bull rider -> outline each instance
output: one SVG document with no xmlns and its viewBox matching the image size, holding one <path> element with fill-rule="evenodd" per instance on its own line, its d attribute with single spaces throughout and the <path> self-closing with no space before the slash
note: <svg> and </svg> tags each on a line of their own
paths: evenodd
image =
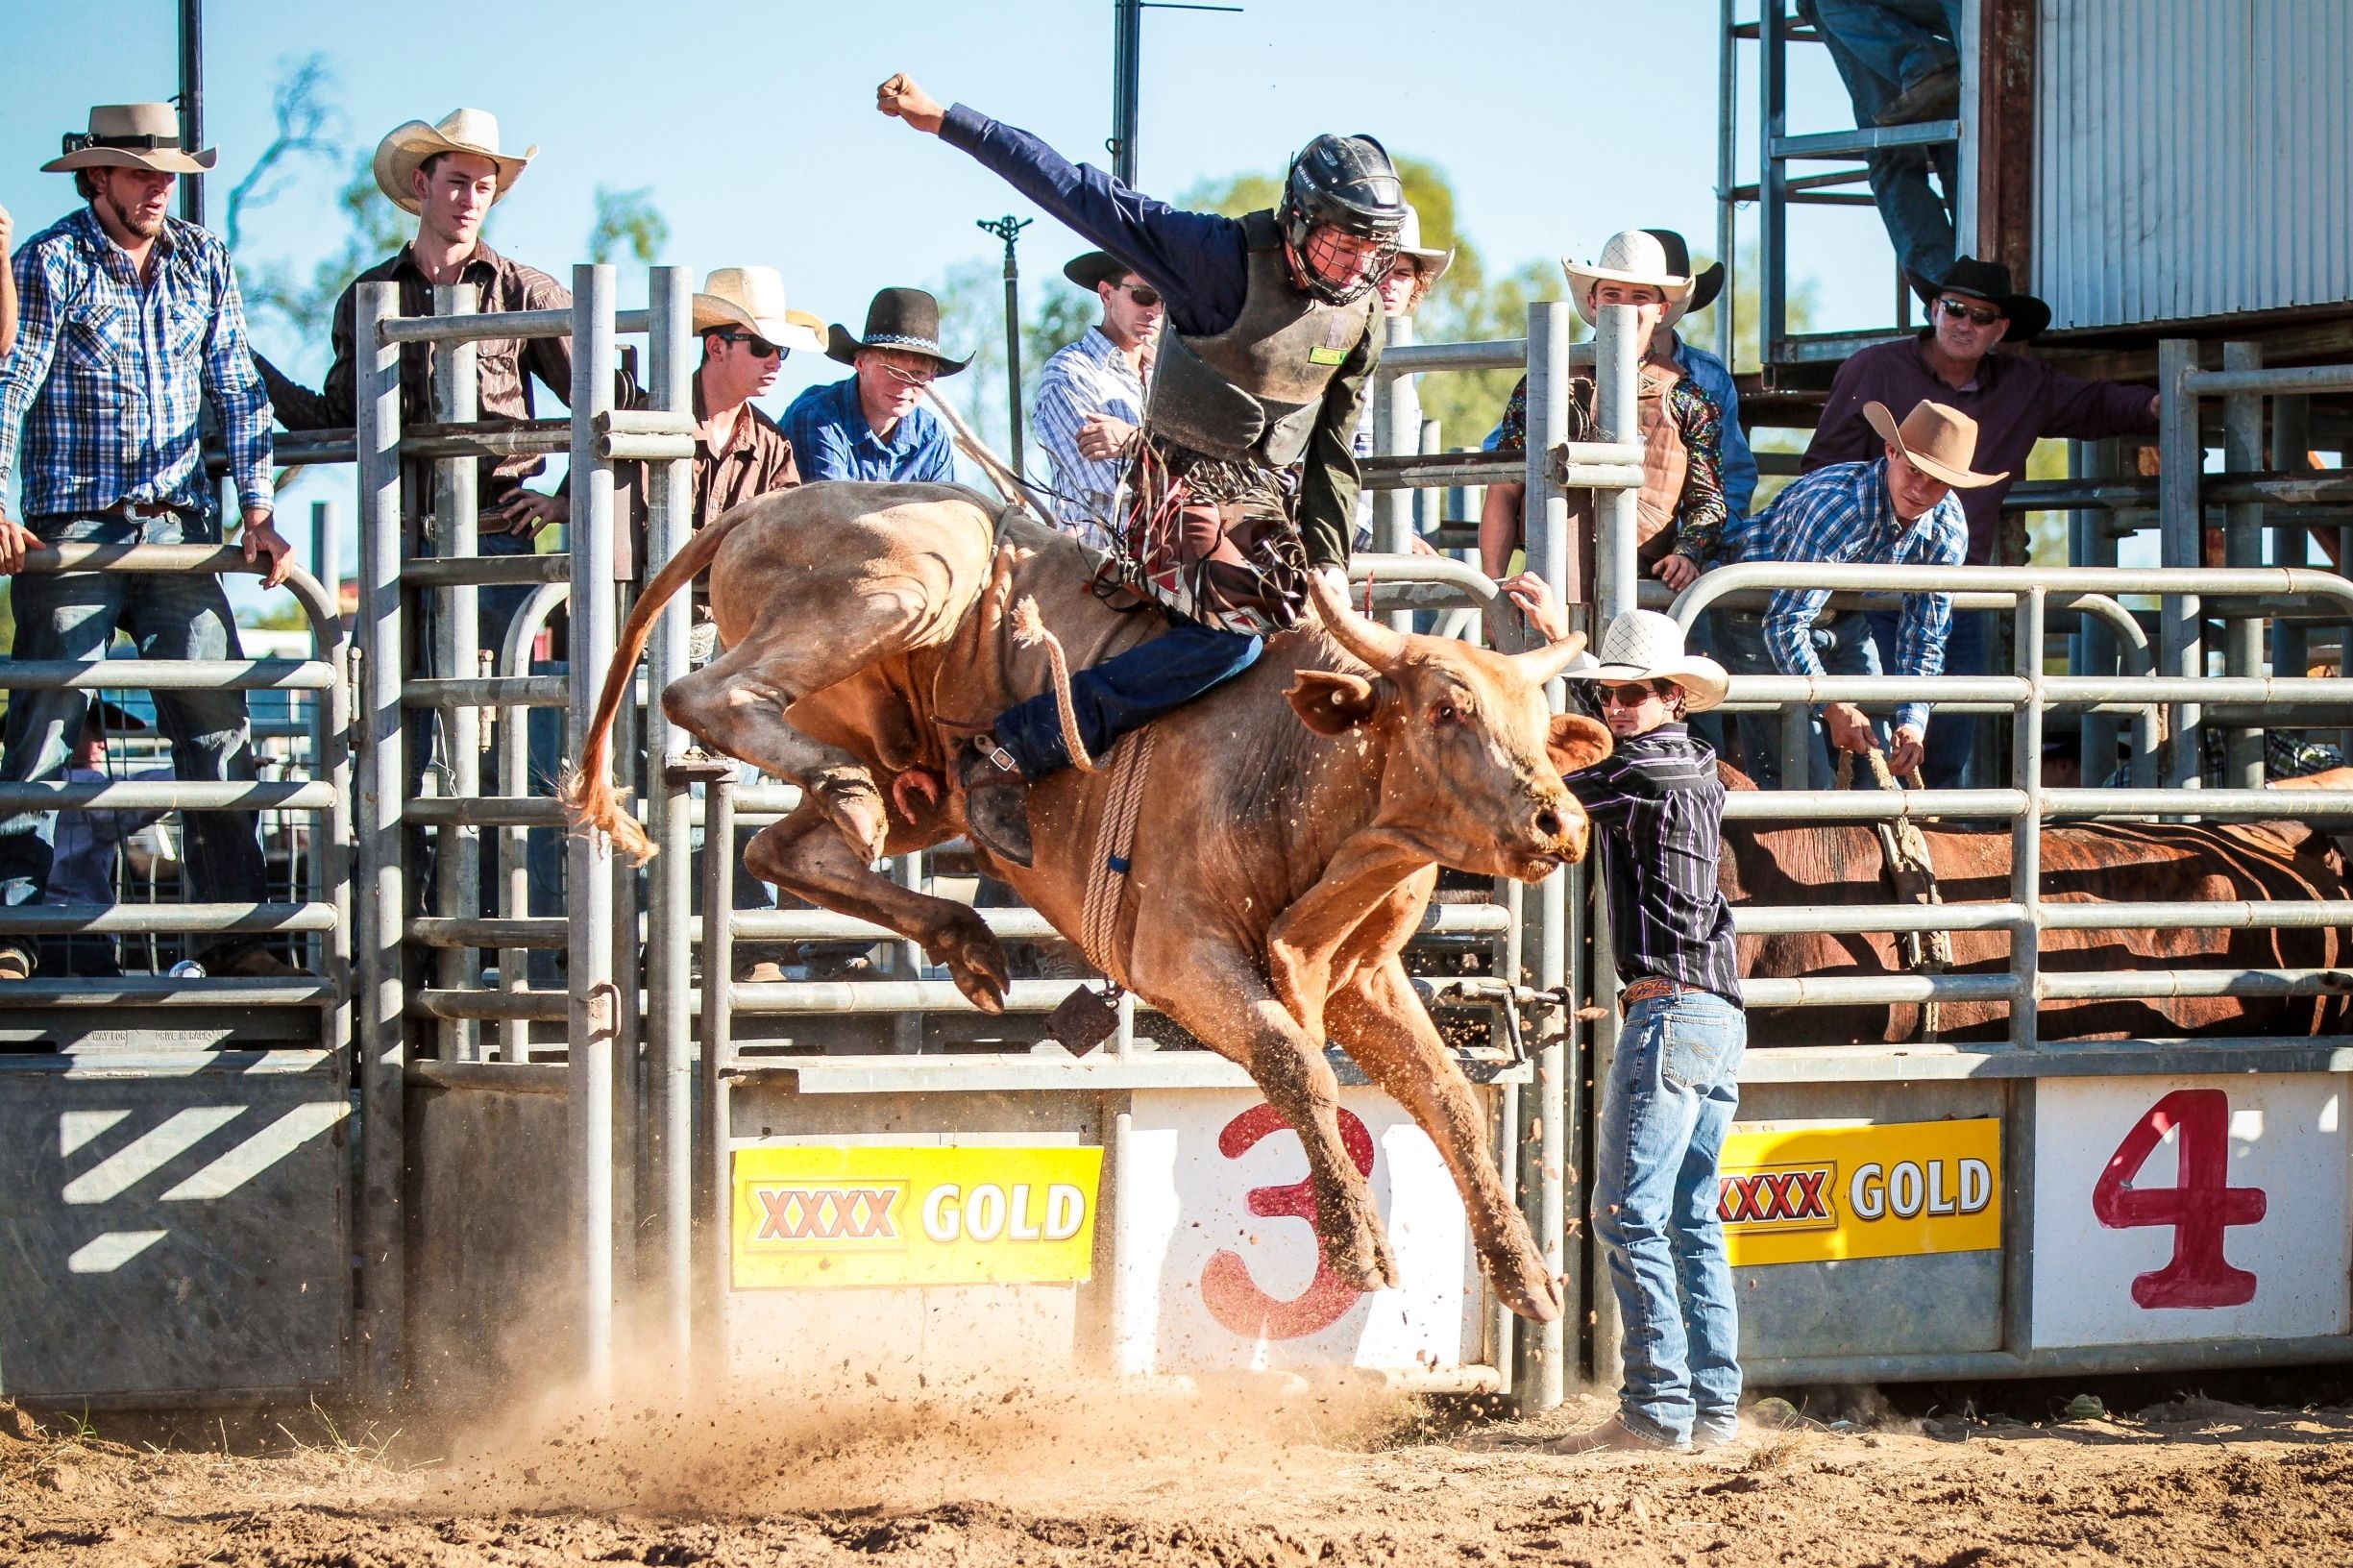
<svg viewBox="0 0 2353 1568">
<path fill-rule="evenodd" d="M 1369 136 L 1319 135 L 1291 160 L 1279 205 L 1239 218 L 1181 210 L 1132 190 L 1093 166 L 1074 166 L 1038 138 L 960 104 L 945 110 L 902 73 L 878 88 L 877 109 L 968 152 L 1052 215 L 1129 267 L 1165 302 L 1166 320 L 1144 409 L 1144 429 L 1110 565 L 1119 586 L 1163 610 L 1167 632 L 1074 675 L 1070 686 L 1087 750 L 1101 757 L 1115 740 L 1239 674 L 1261 656 L 1263 635 L 1291 625 L 1304 614 L 1308 573 L 1345 574 L 1360 479 L 1351 443 L 1385 337 L 1377 283 L 1394 261 L 1406 210 L 1401 182 L 1385 149 Z M 1068 765 L 1068 751 L 1051 696 L 1011 707 L 957 757 L 970 836 L 994 854 L 1020 866 L 1031 864 L 1027 785 Z"/>
</svg>

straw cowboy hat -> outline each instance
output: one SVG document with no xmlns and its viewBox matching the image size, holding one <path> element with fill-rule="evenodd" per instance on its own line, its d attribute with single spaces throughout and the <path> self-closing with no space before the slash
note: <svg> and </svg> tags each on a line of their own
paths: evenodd
<svg viewBox="0 0 2353 1568">
<path fill-rule="evenodd" d="M 821 350 L 825 346 L 821 321 L 812 313 L 787 309 L 784 284 L 777 270 L 762 266 L 714 269 L 706 280 L 705 289 L 693 296 L 693 328 L 699 333 L 740 327 L 781 348 Z"/>
<path fill-rule="evenodd" d="M 1682 627 L 1672 618 L 1659 612 L 1640 609 L 1621 613 L 1606 627 L 1596 663 L 1563 672 L 1570 678 L 1612 682 L 1669 680 L 1682 688 L 1686 697 L 1685 713 L 1701 712 L 1720 704 L 1728 693 L 1729 676 L 1725 668 L 1709 657 L 1685 653 Z"/>
<path fill-rule="evenodd" d="M 1916 405 L 1899 428 L 1888 406 L 1876 401 L 1865 404 L 1864 414 L 1872 428 L 1920 470 L 1955 488 L 1973 489 L 1998 483 L 2009 478 L 2008 473 L 1981 474 L 1971 469 L 1979 428 L 1974 420 L 1955 409 L 1924 399 Z"/>
<path fill-rule="evenodd" d="M 215 148 L 190 153 L 182 149 L 178 112 L 168 102 L 94 106 L 89 111 L 87 133 L 64 135 L 62 156 L 41 165 L 41 172 L 64 172 L 104 167 L 139 168 L 161 173 L 196 175 L 209 171 L 218 159 Z"/>
<path fill-rule="evenodd" d="M 1457 252 L 1453 246 L 1440 250 L 1423 247 L 1417 210 L 1408 203 L 1397 241 L 1397 255 L 1414 257 L 1420 264 L 1423 286 L 1434 284 L 1450 267 Z"/>
<path fill-rule="evenodd" d="M 936 298 L 922 289 L 891 287 L 880 290 L 870 302 L 862 337 L 853 338 L 839 323 L 828 328 L 826 353 L 831 359 L 853 365 L 860 348 L 895 349 L 930 357 L 940 363 L 940 376 L 955 375 L 970 364 L 970 355 L 959 360 L 948 354 L 939 343 L 940 312 Z"/>
<path fill-rule="evenodd" d="M 1665 247 L 1647 231 L 1633 230 L 1613 234 L 1595 262 L 1580 264 L 1563 257 L 1562 262 L 1577 308 L 1588 325 L 1598 325 L 1592 299 L 1597 283 L 1606 281 L 1658 287 L 1666 297 L 1661 322 L 1670 325 L 1686 313 L 1695 281 L 1671 269 Z"/>
<path fill-rule="evenodd" d="M 415 119 L 394 129 L 380 143 L 374 155 L 373 171 L 380 188 L 397 207 L 413 214 L 421 209 L 410 177 L 427 159 L 443 153 L 460 153 L 491 159 L 497 167 L 494 203 L 502 199 L 540 149 L 533 144 L 518 155 L 501 152 L 497 117 L 485 110 L 460 107 L 433 125 Z"/>
</svg>

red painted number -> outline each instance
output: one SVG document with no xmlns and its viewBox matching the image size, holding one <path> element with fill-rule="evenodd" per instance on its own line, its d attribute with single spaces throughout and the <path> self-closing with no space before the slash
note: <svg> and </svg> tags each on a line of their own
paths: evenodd
<svg viewBox="0 0 2353 1568">
<path fill-rule="evenodd" d="M 1339 1320 L 1362 1294 L 1339 1280 L 1323 1260 L 1319 1242 L 1315 1276 L 1301 1295 L 1287 1301 L 1270 1297 L 1256 1285 L 1241 1255 L 1222 1249 L 1210 1258 L 1200 1280 L 1204 1301 L 1213 1318 L 1228 1331 L 1245 1338 L 1290 1339 L 1316 1334 Z M 1312 1227 L 1317 1212 L 1311 1179 L 1287 1185 L 1253 1188 L 1247 1194 L 1248 1209 L 1254 1216 L 1301 1218 Z M 1218 1151 L 1229 1160 L 1238 1159 L 1269 1134 L 1291 1130 L 1270 1104 L 1261 1104 L 1234 1118 L 1219 1134 Z M 1343 1146 L 1360 1172 L 1369 1177 L 1376 1160 L 1373 1139 L 1361 1120 L 1343 1108 L 1337 1113 Z"/>
<path fill-rule="evenodd" d="M 2267 1201 L 2262 1188 L 2228 1187 L 2228 1099 L 2220 1090 L 2181 1090 L 2163 1097 L 2121 1141 L 2093 1190 L 2093 1210 L 2100 1223 L 2108 1228 L 2170 1227 L 2174 1233 L 2174 1254 L 2166 1267 L 2135 1277 L 2130 1292 L 2140 1307 L 2207 1309 L 2242 1305 L 2254 1298 L 2258 1277 L 2229 1264 L 2224 1256 L 2225 1228 L 2255 1224 L 2266 1216 Z M 2131 1182 L 2167 1133 L 2177 1128 L 2178 1179 L 2172 1188 L 2138 1191 Z"/>
</svg>

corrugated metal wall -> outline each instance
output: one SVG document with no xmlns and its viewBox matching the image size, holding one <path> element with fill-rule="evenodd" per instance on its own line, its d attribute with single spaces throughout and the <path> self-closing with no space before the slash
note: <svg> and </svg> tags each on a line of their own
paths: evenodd
<svg viewBox="0 0 2353 1568">
<path fill-rule="evenodd" d="M 2050 302 L 2060 327 L 2130 325 L 2353 300 L 2353 4 L 2345 0 L 2040 0 L 2037 51 L 2035 291 Z"/>
</svg>

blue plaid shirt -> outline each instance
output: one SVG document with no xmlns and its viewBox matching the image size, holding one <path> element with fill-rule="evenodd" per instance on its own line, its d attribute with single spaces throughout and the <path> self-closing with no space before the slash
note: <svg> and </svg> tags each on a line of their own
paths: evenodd
<svg viewBox="0 0 2353 1568">
<path fill-rule="evenodd" d="M 875 433 L 865 416 L 854 377 L 806 389 L 789 404 L 782 420 L 802 481 L 855 480 L 889 482 L 955 482 L 953 448 L 946 429 L 927 408 L 918 405 L 900 419 L 887 439 Z"/>
<path fill-rule="evenodd" d="M 209 396 L 224 417 L 233 475 L 245 508 L 272 506 L 270 404 L 252 360 L 238 291 L 227 247 L 209 233 L 172 217 L 155 242 L 152 282 L 145 282 L 86 206 L 35 236 L 13 257 L 21 311 L 17 345 L 0 369 L 0 493 L 12 474 L 21 478 L 21 508 L 26 517 L 100 511 L 122 502 L 177 505 L 209 517 L 215 489 L 205 475 L 199 442 L 200 404 Z"/>
<path fill-rule="evenodd" d="M 1907 525 L 1897 517 L 1881 459 L 1825 467 L 1795 480 L 1735 536 L 1729 529 L 1723 550 L 1728 560 L 1960 566 L 1968 554 L 1968 524 L 1958 494 L 1949 492 L 1931 510 Z M 1763 621 L 1763 638 L 1777 667 L 1786 674 L 1819 676 L 1825 673 L 1807 631 L 1831 596 L 1828 589 L 1788 589 L 1774 594 Z M 1910 593 L 1902 598 L 1894 674 L 1932 677 L 1942 673 L 1951 610 L 1949 593 Z M 1896 709 L 1896 723 L 1925 727 L 1929 705 L 1912 701 Z"/>
</svg>

